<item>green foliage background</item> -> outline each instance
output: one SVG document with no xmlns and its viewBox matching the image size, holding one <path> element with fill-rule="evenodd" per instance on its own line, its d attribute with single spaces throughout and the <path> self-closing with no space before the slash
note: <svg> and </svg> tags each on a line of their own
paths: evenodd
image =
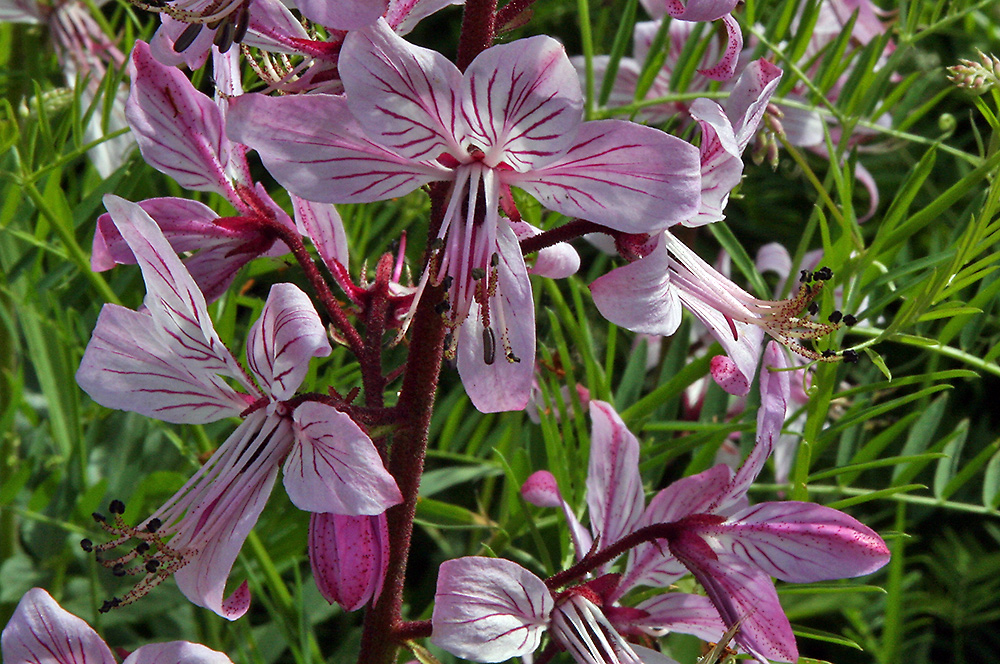
<svg viewBox="0 0 1000 664">
<path fill-rule="evenodd" d="M 767 241 L 785 244 L 797 264 L 808 249 L 820 248 L 860 325 L 840 332 L 832 345 L 870 348 L 859 365 L 821 364 L 816 370 L 801 443 L 789 486 L 756 485 L 752 499 L 804 498 L 846 510 L 883 534 L 894 552 L 889 567 L 867 579 L 778 588 L 805 656 L 838 662 L 983 662 L 996 660 L 1000 611 L 1000 447 L 998 291 L 1000 97 L 995 90 L 977 97 L 949 85 L 943 68 L 979 50 L 1000 54 L 1000 10 L 992 0 L 918 0 L 894 4 L 888 37 L 896 46 L 881 69 L 870 66 L 882 45 L 853 49 L 847 34 L 817 56 L 818 74 L 809 78 L 798 66 L 819 2 L 748 0 L 737 15 L 743 27 L 786 72 L 779 96 L 801 81 L 810 89 L 809 101 L 843 128 L 868 127 L 877 137 L 859 148 L 829 136 L 830 160 L 785 145 L 777 169 L 748 165 L 745 182 L 729 204 L 727 221 L 688 237 L 709 260 L 722 247 L 732 255 L 737 279 L 762 298 L 774 290 L 749 258 Z M 171 581 L 128 608 L 98 616 L 100 601 L 127 588 L 79 549 L 81 537 L 102 538 L 89 514 L 121 497 L 130 523 L 144 517 L 180 486 L 233 425 L 175 426 L 99 407 L 78 389 L 73 377 L 100 308 L 107 301 L 137 308 L 145 291 L 137 268 L 90 273 L 89 248 L 104 192 L 134 200 L 165 195 L 193 197 L 225 213 L 227 203 L 211 195 L 185 191 L 144 164 L 138 154 L 105 181 L 85 162 L 84 120 L 105 107 L 80 103 L 79 88 L 67 90 L 44 28 L 0 24 L 0 621 L 6 621 L 24 590 L 42 584 L 70 610 L 93 623 L 112 644 L 132 648 L 149 641 L 181 638 L 201 641 L 243 663 L 354 661 L 360 616 L 344 614 L 321 599 L 310 578 L 305 537 L 307 520 L 278 489 L 234 568 L 233 578 L 249 578 L 255 600 L 251 614 L 232 624 L 187 603 Z M 521 413 L 479 415 L 464 396 L 454 371 L 445 370 L 422 492 L 408 598 L 410 619 L 428 618 L 438 563 L 472 553 L 505 556 L 540 572 L 559 570 L 572 554 L 561 518 L 523 502 L 518 486 L 535 469 L 551 469 L 570 503 L 582 506 L 589 428 L 577 395 L 559 388 L 580 383 L 596 398 L 612 401 L 643 443 L 642 468 L 649 492 L 711 465 L 716 451 L 732 432 L 741 432 L 744 453 L 753 437 L 754 407 L 727 419 L 728 396 L 712 385 L 696 421 L 683 420 L 682 392 L 708 373 L 708 355 L 692 359 L 690 320 L 664 344 L 662 358 L 650 373 L 632 335 L 601 320 L 589 299 L 588 282 L 611 267 L 611 259 L 581 243 L 581 274 L 561 282 L 535 280 L 544 412 L 538 426 Z M 627 55 L 637 2 L 538 2 L 532 22 L 504 39 L 549 31 L 564 40 L 570 53 Z M 360 274 L 406 228 L 412 266 L 422 251 L 426 196 L 418 192 L 396 202 L 342 209 L 351 244 L 351 273 Z M 243 270 L 231 292 L 211 307 L 217 327 L 236 355 L 271 283 L 298 278 L 288 261 L 263 259 Z M 100 13 L 123 46 L 151 34 L 153 21 L 121 4 L 109 4 Z M 453 55 L 460 9 L 451 8 L 421 25 L 412 40 Z M 317 369 L 316 382 L 346 392 L 361 383 L 347 353 L 339 351 Z M 882 199 L 873 220 L 858 224 L 868 198 L 851 172 L 858 161 L 874 173 Z M 637 108 L 604 109 L 599 81 L 590 89 L 592 117 L 627 116 Z M 664 642 L 681 662 L 699 655 L 694 639 L 671 637 Z M 547 228 L 564 221 L 525 200 L 527 220 Z M 844 93 L 831 105 L 825 94 L 841 73 L 852 72 Z M 105 101 L 113 96 L 121 71 L 104 80 Z M 831 288 L 821 300 L 821 317 L 834 308 Z M 677 76 L 681 82 L 696 66 L 692 56 Z"/>
</svg>

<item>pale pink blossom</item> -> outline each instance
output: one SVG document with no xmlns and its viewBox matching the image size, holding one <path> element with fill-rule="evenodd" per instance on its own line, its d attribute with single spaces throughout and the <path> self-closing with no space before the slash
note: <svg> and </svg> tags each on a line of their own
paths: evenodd
<svg viewBox="0 0 1000 664">
<path fill-rule="evenodd" d="M 33 588 L 22 597 L 2 634 L 2 652 L 4 664 L 115 664 L 116 660 L 110 648 L 86 622 L 65 610 L 42 588 Z M 226 655 L 198 644 L 183 640 L 142 646 L 127 656 L 122 664 L 233 664 Z"/>
<path fill-rule="evenodd" d="M 100 404 L 173 422 L 202 423 L 242 415 L 244 420 L 186 485 L 137 527 L 128 527 L 117 516 L 114 525 L 103 524 L 117 539 L 97 547 L 102 552 L 138 539 L 147 545 L 143 558 L 148 574 L 133 591 L 110 606 L 134 601 L 173 572 L 187 598 L 232 620 L 244 613 L 250 603 L 246 583 L 224 600 L 225 581 L 245 538 L 261 513 L 282 462 L 284 486 L 293 503 L 304 511 L 376 516 L 402 498 L 368 436 L 344 413 L 322 401 L 291 401 L 309 369 L 310 358 L 328 355 L 331 350 L 325 329 L 307 296 L 292 283 L 273 286 L 260 318 L 251 328 L 247 344 L 247 373 L 223 344 L 209 317 L 204 296 L 153 220 L 137 205 L 109 195 L 104 199 L 111 218 L 141 267 L 147 288 L 144 309 L 137 311 L 105 304 L 76 376 L 80 386 Z"/>
<path fill-rule="evenodd" d="M 349 34 L 340 56 L 346 97 L 318 95 L 278 98 L 244 97 L 234 101 L 230 136 L 257 149 L 267 167 L 289 190 L 311 199 L 332 202 L 367 202 L 400 196 L 434 180 L 451 182 L 450 197 L 431 262 L 423 275 L 418 295 L 428 283 L 446 284 L 449 294 L 442 313 L 455 333 L 459 371 L 473 403 L 482 411 L 523 409 L 530 393 L 535 351 L 533 302 L 525 264 L 517 240 L 517 213 L 509 187 L 523 188 L 549 208 L 569 216 L 584 217 L 625 232 L 645 232 L 691 216 L 698 201 L 698 175 L 693 147 L 655 130 L 620 121 L 581 122 L 582 94 L 563 47 L 548 37 L 537 37 L 487 49 L 462 73 L 440 54 L 407 44 L 382 23 Z"/>
</svg>

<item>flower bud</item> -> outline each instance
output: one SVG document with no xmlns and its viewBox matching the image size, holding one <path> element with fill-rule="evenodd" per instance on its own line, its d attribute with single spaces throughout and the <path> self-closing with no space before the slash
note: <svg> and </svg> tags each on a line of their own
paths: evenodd
<svg viewBox="0 0 1000 664">
<path fill-rule="evenodd" d="M 331 603 L 335 602 L 346 611 L 354 611 L 377 599 L 381 592 L 389 557 L 387 523 L 384 513 L 373 516 L 347 516 L 328 513 L 313 513 L 310 520 L 309 541 L 309 553 L 312 571 L 320 593 Z"/>
</svg>

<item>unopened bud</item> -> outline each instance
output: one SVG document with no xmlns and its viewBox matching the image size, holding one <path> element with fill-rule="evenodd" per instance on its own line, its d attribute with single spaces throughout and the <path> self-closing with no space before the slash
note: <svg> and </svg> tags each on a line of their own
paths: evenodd
<svg viewBox="0 0 1000 664">
<path fill-rule="evenodd" d="M 373 516 L 348 516 L 325 513 L 313 513 L 310 520 L 309 539 L 309 556 L 314 577 L 320 593 L 331 603 L 335 602 L 346 611 L 355 611 L 376 600 L 380 595 L 388 563 L 389 549 L 387 522 L 384 513 Z"/>
<path fill-rule="evenodd" d="M 949 80 L 959 88 L 966 89 L 976 94 L 982 94 L 1000 83 L 1000 60 L 995 56 L 983 53 L 977 49 L 978 60 L 959 59 L 959 64 L 947 68 Z"/>
</svg>

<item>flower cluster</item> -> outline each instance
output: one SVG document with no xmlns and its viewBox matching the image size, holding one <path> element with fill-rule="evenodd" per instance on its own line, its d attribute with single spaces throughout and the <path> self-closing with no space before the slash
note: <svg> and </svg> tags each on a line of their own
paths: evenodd
<svg viewBox="0 0 1000 664">
<path fill-rule="evenodd" d="M 291 504 L 311 515 L 305 545 L 319 593 L 346 611 L 367 610 L 361 656 L 377 664 L 395 661 L 398 645 L 421 638 L 460 657 L 485 662 L 566 652 L 581 664 L 666 664 L 654 640 L 672 631 L 732 644 L 759 661 L 797 661 L 798 649 L 772 579 L 801 583 L 866 575 L 886 565 L 889 550 L 876 532 L 840 511 L 804 501 L 750 503 L 746 495 L 779 442 L 792 392 L 787 348 L 804 361 L 857 360 L 856 350 L 823 348 L 824 340 L 855 319 L 840 312 L 817 321 L 818 299 L 833 274 L 829 267 L 809 265 L 790 297 L 756 298 L 688 246 L 702 227 L 721 221 L 744 173 L 744 152 L 775 157 L 777 137 L 812 148 L 840 129 L 788 102 L 806 94 L 797 86 L 778 99 L 783 73 L 774 58 L 748 56 L 734 0 L 642 0 L 652 20 L 636 25 L 634 58 L 571 58 L 557 39 L 541 34 L 494 45 L 498 33 L 530 22 L 531 0 L 467 1 L 456 61 L 404 38 L 418 20 L 454 2 L 444 0 L 249 0 L 132 0 L 161 19 L 151 42 L 135 41 L 127 61 L 76 0 L 36 6 L 26 0 L 4 16 L 49 21 L 66 71 L 82 75 L 88 92 L 108 68 L 127 69 L 129 90 L 109 115 L 131 131 L 92 155 L 102 174 L 119 167 L 135 142 L 144 162 L 172 180 L 170 193 L 135 202 L 107 193 L 93 236 L 91 266 L 95 272 L 137 264 L 146 287 L 141 306 L 103 305 L 75 376 L 80 387 L 99 405 L 177 424 L 230 423 L 231 431 L 183 486 L 144 519 L 129 524 L 120 498 L 93 516 L 104 537 L 81 545 L 116 576 L 138 576 L 132 589 L 105 601 L 101 613 L 133 603 L 172 577 L 188 600 L 232 621 L 251 610 L 249 583 L 226 587 L 241 548 L 262 514 L 279 474 Z M 537 293 L 530 276 L 565 280 L 586 264 L 571 242 L 585 236 L 614 255 L 587 272 L 594 307 L 609 322 L 636 333 L 665 338 L 677 332 L 686 309 L 726 352 L 712 359 L 710 375 L 729 395 L 759 393 L 755 445 L 736 471 L 723 464 L 673 482 L 646 502 L 639 441 L 612 406 L 580 385 L 563 389 L 588 402 L 591 426 L 586 495 L 590 529 L 583 526 L 552 473 L 541 469 L 522 483 L 521 496 L 532 505 L 563 510 L 576 559 L 546 579 L 511 559 L 467 555 L 440 564 L 431 620 L 409 623 L 402 616 L 407 561 L 440 375 L 452 359 L 468 401 L 483 414 L 538 408 L 540 349 L 536 336 Z M 38 588 L 25 595 L 2 637 L 5 661 L 105 662 L 113 656 L 96 634 Z M 430 210 L 377 257 L 349 257 L 350 228 L 335 206 L 419 198 Z M 880 37 L 885 26 L 867 1 L 824 4 L 803 62 L 812 62 L 849 23 L 860 45 Z M 240 308 L 235 325 L 217 325 L 215 304 L 232 304 L 242 269 L 256 260 L 283 260 L 249 315 Z M 125 662 L 228 662 L 226 656 L 186 642 L 139 648 Z M 584 91 L 595 68 L 610 93 L 608 108 L 630 107 L 638 121 L 596 118 Z M 688 90 L 706 97 L 665 102 L 692 51 L 698 63 L 687 71 Z M 349 358 L 352 373 L 333 372 L 331 357 Z M 836 100 L 848 75 L 846 71 L 823 93 Z M 212 83 L 186 75 L 210 63 Z M 787 453 L 776 462 L 779 480 L 787 478 Z"/>
</svg>

